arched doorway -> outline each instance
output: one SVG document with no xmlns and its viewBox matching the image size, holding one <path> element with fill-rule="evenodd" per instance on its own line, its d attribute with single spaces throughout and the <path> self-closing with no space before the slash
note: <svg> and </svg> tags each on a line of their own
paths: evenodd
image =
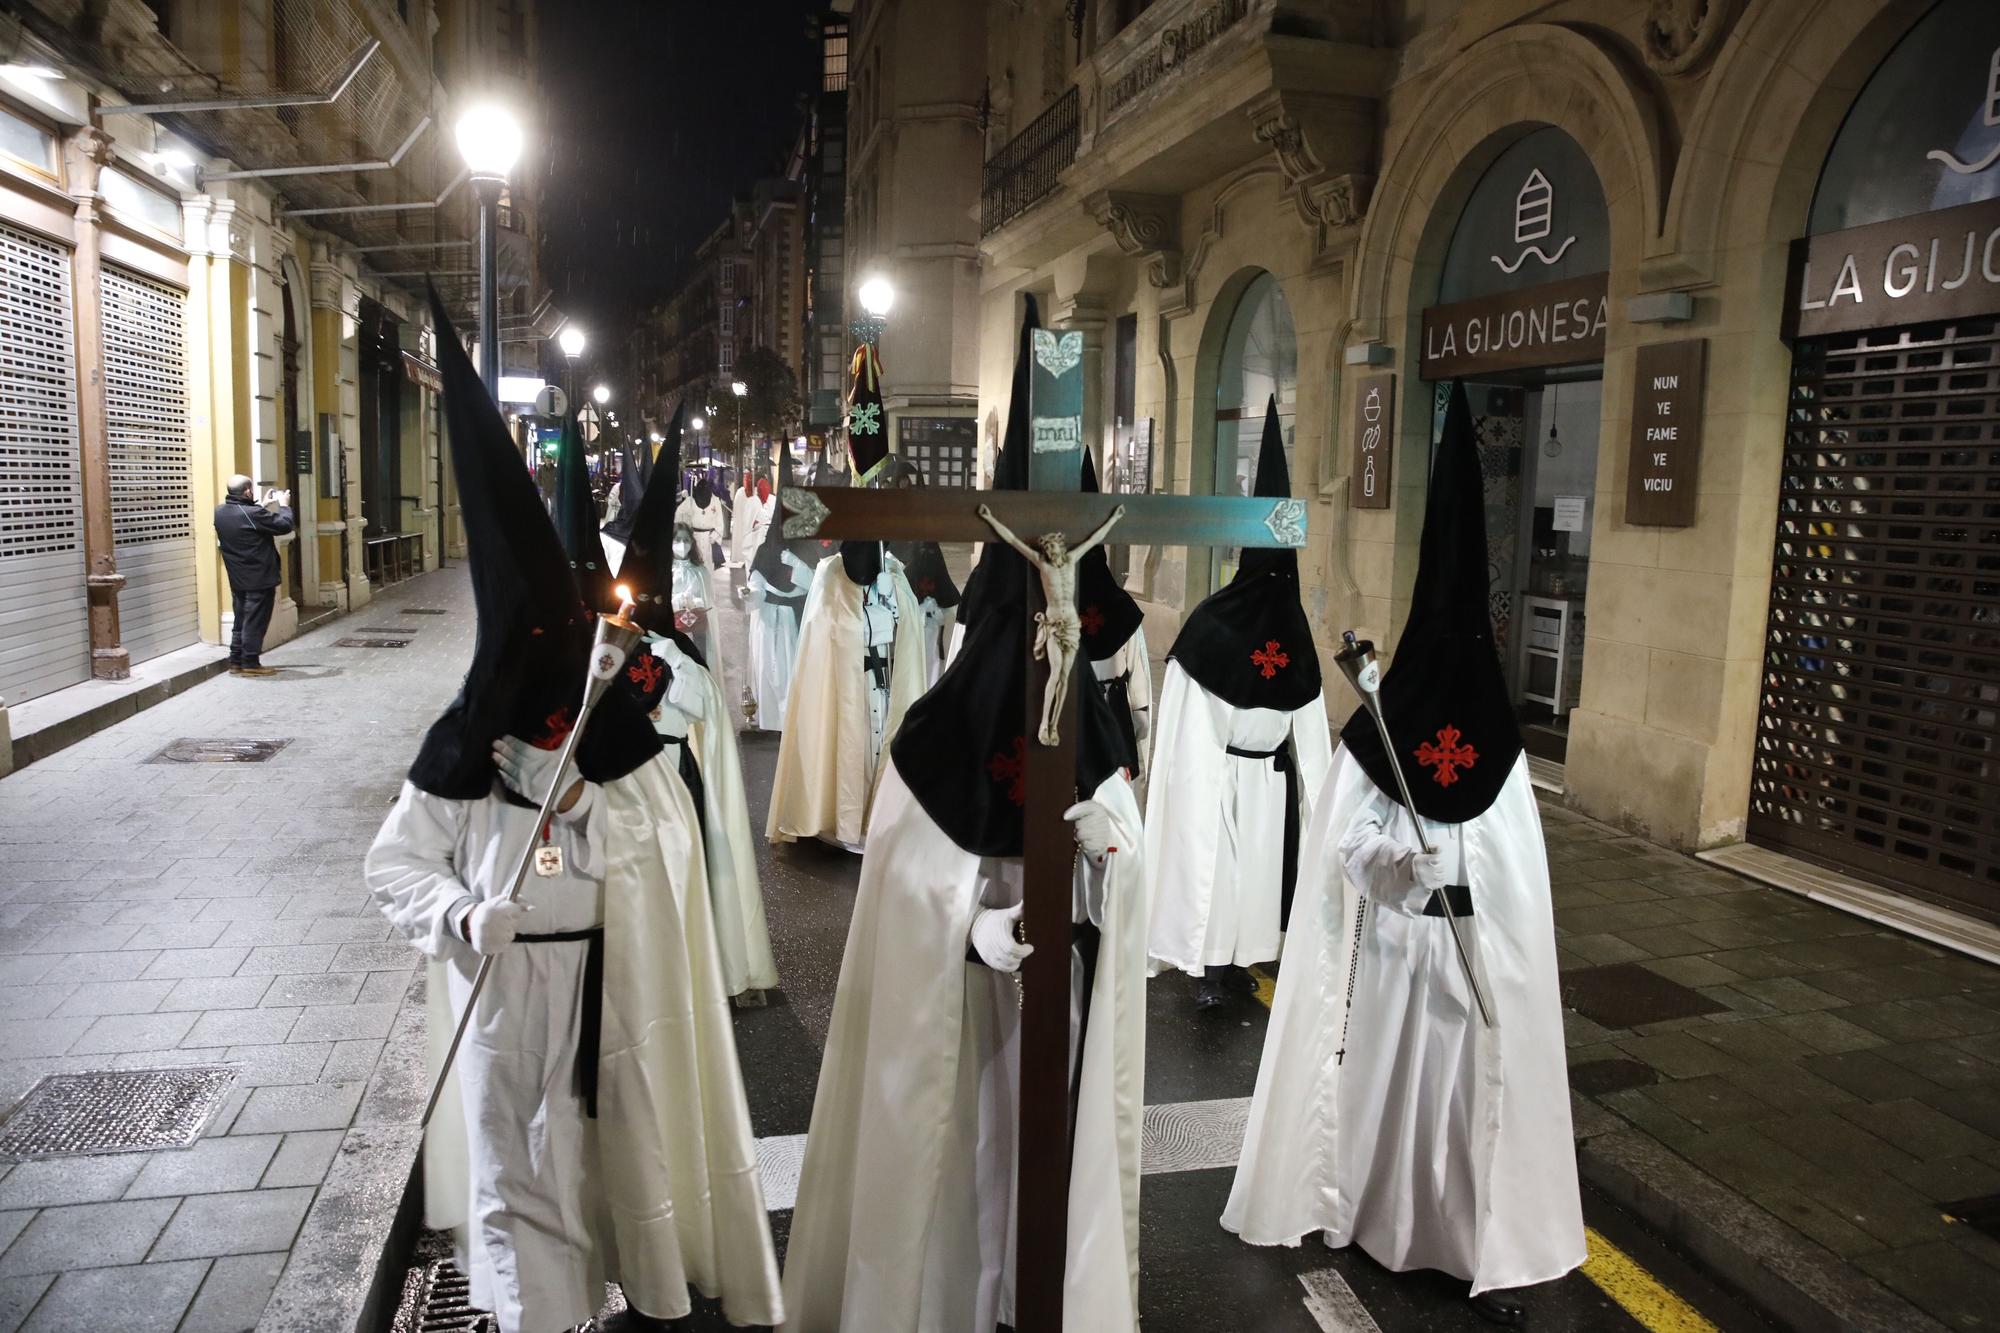
<svg viewBox="0 0 2000 1333">
<path fill-rule="evenodd" d="M 1559 763 L 1567 756 L 1568 714 L 1580 700 L 1602 402 L 1603 333 L 1610 245 L 1607 207 L 1596 172 L 1580 144 L 1553 126 L 1523 126 L 1483 171 L 1458 217 L 1440 269 L 1438 303 L 1423 312 L 1422 375 L 1435 386 L 1434 421 L 1440 424 L 1451 381 L 1463 381 L 1472 411 L 1485 486 L 1490 611 L 1501 661 L 1530 752 Z"/>
<path fill-rule="evenodd" d="M 1292 462 L 1298 392 L 1296 333 L 1289 307 L 1277 279 L 1268 272 L 1258 272 L 1239 293 L 1222 340 L 1216 370 L 1214 474 L 1208 481 L 1215 495 L 1250 495 L 1256 481 L 1256 469 L 1267 404 L 1275 396 L 1289 469 Z M 1238 552 L 1231 547 L 1215 567 L 1213 586 L 1219 587 L 1234 576 Z"/>
</svg>

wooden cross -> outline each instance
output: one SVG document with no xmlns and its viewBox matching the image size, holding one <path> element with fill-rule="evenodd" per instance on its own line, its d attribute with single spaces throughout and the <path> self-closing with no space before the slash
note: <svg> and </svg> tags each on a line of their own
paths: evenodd
<svg viewBox="0 0 2000 1333">
<path fill-rule="evenodd" d="M 1060 530 L 1074 543 L 1093 531 L 1122 503 L 1126 512 L 1111 536 L 1121 544 L 1302 548 L 1306 535 L 1306 505 L 1294 499 L 1080 493 L 1085 391 L 1081 333 L 1035 330 L 1032 343 L 1029 491 L 966 491 L 922 489 L 787 488 L 783 494 L 786 538 L 959 542 L 996 540 L 978 511 L 982 505 L 1024 539 Z M 1021 650 L 1028 659 L 1027 687 L 1021 702 L 1026 755 L 1024 819 L 1024 935 L 1036 948 L 1023 965 L 1015 1326 L 1020 1333 L 1061 1333 L 1072 1132 L 1069 1113 L 1073 834 L 1062 814 L 1074 797 L 1078 689 L 1088 687 L 1073 680 L 1059 725 L 1059 744 L 1045 747 L 1037 739 L 1048 667 L 1035 659 L 1033 613 L 1043 609 L 1041 582 L 1032 568 L 1026 571 L 1029 617 Z"/>
</svg>

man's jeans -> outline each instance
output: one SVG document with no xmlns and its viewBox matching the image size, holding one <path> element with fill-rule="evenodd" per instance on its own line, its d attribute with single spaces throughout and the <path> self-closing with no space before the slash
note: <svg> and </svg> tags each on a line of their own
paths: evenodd
<svg viewBox="0 0 2000 1333">
<path fill-rule="evenodd" d="M 234 620 L 228 661 L 231 667 L 258 667 L 264 639 L 274 610 L 277 593 L 277 588 L 249 589 L 233 589 Z"/>
</svg>

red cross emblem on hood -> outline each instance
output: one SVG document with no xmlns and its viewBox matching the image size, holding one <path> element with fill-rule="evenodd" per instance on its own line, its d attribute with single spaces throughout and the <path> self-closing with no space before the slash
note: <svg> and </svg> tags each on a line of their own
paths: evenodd
<svg viewBox="0 0 2000 1333">
<path fill-rule="evenodd" d="M 1251 655 L 1252 662 L 1261 669 L 1261 677 L 1268 680 L 1274 678 L 1278 670 L 1289 666 L 1290 656 L 1281 650 L 1279 640 L 1268 640 L 1264 648 L 1254 651 Z"/>
<path fill-rule="evenodd" d="M 988 766 L 991 779 L 996 783 L 1007 783 L 1007 796 L 1012 803 L 1021 806 L 1025 804 L 1025 781 L 1026 775 L 1025 736 L 1014 738 L 1011 753 L 997 753 L 990 758 Z"/>
<path fill-rule="evenodd" d="M 1462 733 L 1457 727 L 1448 725 L 1438 729 L 1436 745 L 1427 740 L 1414 751 L 1420 764 L 1435 770 L 1431 776 L 1440 786 L 1448 787 L 1459 779 L 1459 769 L 1470 770 L 1478 761 L 1478 754 L 1472 746 L 1461 744 Z"/>
</svg>

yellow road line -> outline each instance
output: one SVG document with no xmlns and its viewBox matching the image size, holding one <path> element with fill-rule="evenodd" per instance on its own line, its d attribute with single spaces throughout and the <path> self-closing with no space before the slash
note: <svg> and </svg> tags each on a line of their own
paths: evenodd
<svg viewBox="0 0 2000 1333">
<path fill-rule="evenodd" d="M 1252 965 L 1247 969 L 1255 984 L 1254 995 L 1258 1002 L 1268 1009 L 1272 1006 L 1275 988 L 1275 980 L 1259 966 Z"/>
<path fill-rule="evenodd" d="M 1593 1228 L 1586 1228 L 1588 1256 L 1581 1272 L 1651 1333 L 1717 1333 L 1716 1326 Z"/>
</svg>

